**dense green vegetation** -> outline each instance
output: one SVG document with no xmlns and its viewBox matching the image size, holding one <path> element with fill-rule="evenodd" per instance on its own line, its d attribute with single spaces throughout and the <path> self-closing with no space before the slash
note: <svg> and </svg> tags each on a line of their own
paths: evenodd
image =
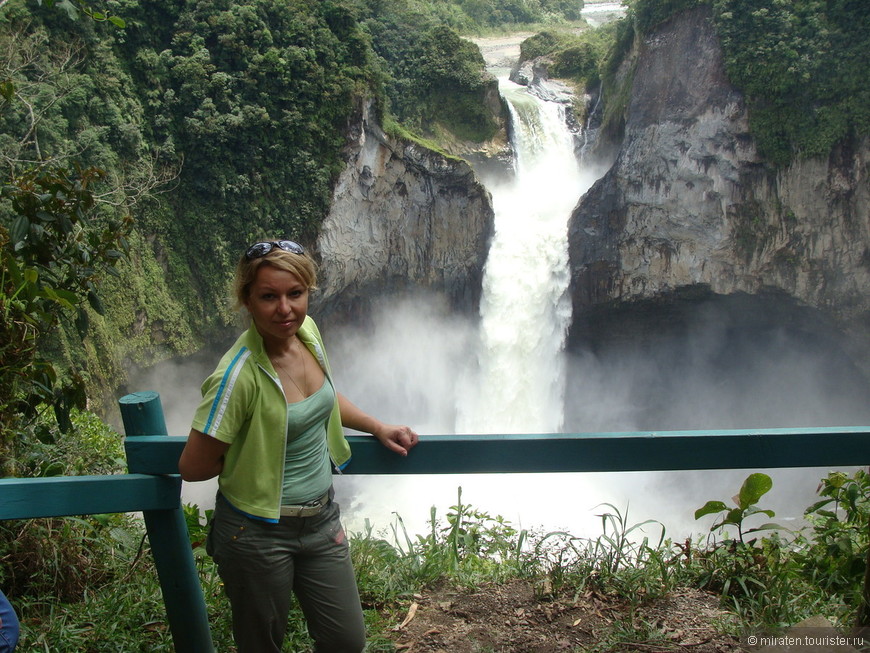
<svg viewBox="0 0 870 653">
<path fill-rule="evenodd" d="M 616 24 L 609 24 L 594 30 L 585 30 L 578 33 L 553 30 L 545 30 L 525 40 L 521 46 L 521 62 L 542 56 L 549 57 L 552 63 L 549 69 L 551 74 L 556 77 L 573 80 L 580 89 L 592 88 L 599 84 L 601 71 L 613 46 Z"/>
<path fill-rule="evenodd" d="M 870 57 L 870 14 L 862 4 L 844 0 L 825 2 L 810 0 L 795 2 L 731 0 L 714 0 L 715 18 L 725 53 L 728 73 L 733 82 L 746 93 L 749 104 L 752 130 L 764 155 L 774 163 L 787 163 L 797 156 L 823 156 L 846 137 L 870 135 L 870 76 L 866 64 Z"/>
<path fill-rule="evenodd" d="M 112 21 L 74 20 L 50 2 L 41 8 L 13 0 L 0 13 L 0 44 L 4 53 L 0 75 L 0 148 L 6 164 L 0 216 L 3 269 L 3 333 L 0 432 L 24 428 L 40 404 L 53 404 L 63 422 L 71 406 L 83 406 L 87 395 L 98 410 L 103 397 L 124 380 L 123 367 L 193 350 L 230 320 L 225 301 L 225 281 L 241 247 L 258 234 L 280 233 L 311 241 L 328 209 L 347 123 L 365 97 L 384 104 L 384 73 L 351 4 L 334 2 L 111 2 Z M 484 66 L 479 54 L 447 28 L 421 39 L 419 29 L 403 32 L 422 46 L 415 63 L 424 66 L 428 86 L 415 97 L 419 108 L 429 102 L 458 125 L 478 124 L 477 131 L 493 131 L 478 101 Z M 80 6 L 96 19 L 104 15 L 83 2 Z M 118 270 L 118 279 L 105 278 L 104 268 Z M 41 197 L 46 191 L 55 194 L 53 203 Z M 439 96 L 454 98 L 449 108 Z M 463 110 L 476 116 L 464 121 Z"/>
<path fill-rule="evenodd" d="M 71 374 L 62 380 L 39 335 L 56 329 L 64 312 L 74 315 L 75 330 L 81 339 L 87 335 L 90 320 L 85 305 L 100 315 L 104 312 L 95 284 L 101 269 L 114 272 L 114 264 L 124 255 L 127 221 L 96 221 L 88 218 L 96 200 L 90 186 L 102 176 L 98 170 L 74 168 L 70 170 L 52 166 L 32 170 L 12 179 L 0 188 L 0 196 L 8 201 L 14 213 L 9 229 L 0 232 L 0 259 L 4 294 L 0 307 L 3 317 L 0 345 L 0 445 L 8 444 L 9 433 L 33 420 L 43 404 L 53 406 L 59 427 L 65 430 L 70 427 L 69 415 L 72 408 L 86 406 L 86 387 L 79 375 Z M 14 467 L 3 461 L 4 474 L 14 474 Z"/>
<path fill-rule="evenodd" d="M 370 21 L 366 24 L 371 33 L 375 51 L 385 69 L 390 71 L 385 82 L 390 111 L 401 124 L 422 134 L 438 134 L 441 125 L 461 139 L 480 142 L 491 138 L 499 126 L 494 117 L 489 113 L 483 101 L 483 94 L 492 81 L 483 76 L 484 62 L 478 48 L 445 25 L 434 25 L 422 34 L 413 31 L 396 16 L 389 23 Z"/>
</svg>

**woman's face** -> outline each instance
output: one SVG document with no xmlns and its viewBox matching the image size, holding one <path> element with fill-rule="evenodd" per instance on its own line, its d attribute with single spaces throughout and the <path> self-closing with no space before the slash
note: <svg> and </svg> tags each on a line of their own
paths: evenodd
<svg viewBox="0 0 870 653">
<path fill-rule="evenodd" d="M 245 304 L 258 331 L 267 345 L 284 346 L 296 333 L 307 315 L 309 295 L 309 290 L 296 275 L 269 265 L 261 265 L 251 286 Z"/>
</svg>

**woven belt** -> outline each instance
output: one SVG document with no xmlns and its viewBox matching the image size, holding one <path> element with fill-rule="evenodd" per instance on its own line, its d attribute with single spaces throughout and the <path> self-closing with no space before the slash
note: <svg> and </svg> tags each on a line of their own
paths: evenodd
<svg viewBox="0 0 870 653">
<path fill-rule="evenodd" d="M 282 505 L 280 509 L 280 517 L 309 517 L 319 514 L 324 507 L 330 502 L 330 493 L 328 490 L 325 494 L 313 501 L 300 505 Z"/>
</svg>

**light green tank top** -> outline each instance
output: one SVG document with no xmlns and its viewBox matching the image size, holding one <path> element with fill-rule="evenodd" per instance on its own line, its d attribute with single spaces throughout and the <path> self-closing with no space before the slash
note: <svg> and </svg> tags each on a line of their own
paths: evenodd
<svg viewBox="0 0 870 653">
<path fill-rule="evenodd" d="M 318 391 L 301 401 L 288 404 L 288 437 L 286 445 L 282 500 L 282 505 L 298 505 L 322 496 L 332 484 L 331 466 L 328 452 L 326 435 L 327 423 L 335 402 L 335 391 L 327 376 L 324 382 Z"/>
</svg>

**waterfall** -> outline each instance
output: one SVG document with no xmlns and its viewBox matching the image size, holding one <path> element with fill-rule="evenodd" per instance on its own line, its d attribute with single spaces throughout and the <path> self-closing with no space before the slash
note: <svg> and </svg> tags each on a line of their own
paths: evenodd
<svg viewBox="0 0 870 653">
<path fill-rule="evenodd" d="M 479 365 L 461 385 L 457 421 L 457 433 L 545 433 L 561 431 L 565 390 L 564 340 L 572 316 L 568 290 L 569 283 L 567 223 L 571 210 L 588 186 L 574 152 L 574 139 L 566 123 L 564 105 L 539 99 L 517 84 L 501 78 L 500 87 L 512 113 L 515 174 L 512 182 L 491 186 L 495 216 L 495 231 L 484 272 L 477 360 Z"/>
</svg>

